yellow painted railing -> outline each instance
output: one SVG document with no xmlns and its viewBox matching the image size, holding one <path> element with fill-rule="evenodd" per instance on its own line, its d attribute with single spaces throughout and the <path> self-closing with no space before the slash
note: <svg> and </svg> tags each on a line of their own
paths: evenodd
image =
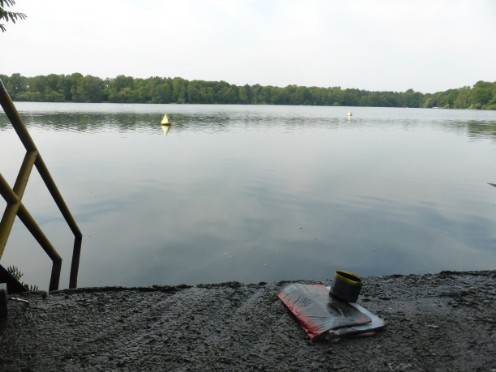
<svg viewBox="0 0 496 372">
<path fill-rule="evenodd" d="M 26 152 L 22 165 L 13 188 L 12 189 L 0 172 L 0 193 L 7 203 L 0 225 L 0 260 L 5 249 L 16 215 L 21 220 L 52 261 L 52 270 L 50 279 L 49 290 L 56 290 L 59 286 L 62 259 L 24 205 L 22 199 L 32 168 L 35 166 L 68 225 L 75 237 L 71 266 L 69 288 L 76 288 L 82 239 L 82 235 L 73 217 L 60 193 L 27 129 L 17 111 L 2 81 L 0 79 L 0 104 L 25 148 Z"/>
</svg>

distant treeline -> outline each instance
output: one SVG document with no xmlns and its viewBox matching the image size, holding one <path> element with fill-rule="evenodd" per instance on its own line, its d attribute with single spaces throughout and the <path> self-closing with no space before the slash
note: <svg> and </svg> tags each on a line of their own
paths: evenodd
<svg viewBox="0 0 496 372">
<path fill-rule="evenodd" d="M 203 104 L 259 104 L 292 105 L 351 106 L 429 108 L 433 107 L 463 109 L 467 108 L 496 110 L 496 82 L 479 81 L 472 87 L 465 87 L 434 93 L 420 93 L 410 89 L 404 92 L 380 91 L 370 91 L 355 89 L 343 89 L 339 87 L 309 87 L 290 85 L 283 87 L 252 85 L 239 86 L 223 82 L 195 80 L 189 81 L 178 77 L 172 78 L 152 77 L 144 79 L 120 75 L 115 78 L 102 79 L 98 77 L 76 73 L 69 75 L 60 75 L 52 74 L 45 76 L 25 77 L 17 73 L 10 76 L 0 75 L 2 80 L 13 100 L 20 101 L 55 102 L 102 102 L 125 103 L 180 103 Z"/>
</svg>

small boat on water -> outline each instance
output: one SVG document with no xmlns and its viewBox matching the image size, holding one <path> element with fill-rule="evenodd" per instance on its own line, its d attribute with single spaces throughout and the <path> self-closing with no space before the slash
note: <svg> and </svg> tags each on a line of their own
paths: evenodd
<svg viewBox="0 0 496 372">
<path fill-rule="evenodd" d="M 164 114 L 163 119 L 162 117 L 161 125 L 172 125 L 172 123 L 169 118 L 167 114 Z"/>
</svg>

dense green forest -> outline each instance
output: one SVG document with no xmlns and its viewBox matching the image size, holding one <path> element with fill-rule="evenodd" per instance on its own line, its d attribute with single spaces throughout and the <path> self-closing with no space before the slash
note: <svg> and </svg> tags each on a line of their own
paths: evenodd
<svg viewBox="0 0 496 372">
<path fill-rule="evenodd" d="M 14 101 L 63 102 L 102 102 L 125 103 L 181 103 L 204 104 L 255 104 L 345 106 L 363 106 L 429 108 L 433 107 L 463 109 L 467 108 L 496 110 L 496 82 L 479 81 L 472 87 L 465 87 L 434 93 L 420 93 L 410 89 L 404 92 L 380 91 L 370 91 L 355 89 L 343 89 L 339 87 L 307 87 L 292 85 L 284 87 L 253 85 L 238 86 L 225 82 L 195 80 L 189 81 L 178 77 L 172 78 L 152 77 L 144 79 L 120 75 L 115 78 L 102 79 L 98 77 L 76 73 L 69 75 L 60 75 L 52 74 L 45 76 L 25 77 L 17 73 L 10 76 L 0 74 L 1 78 Z"/>
</svg>

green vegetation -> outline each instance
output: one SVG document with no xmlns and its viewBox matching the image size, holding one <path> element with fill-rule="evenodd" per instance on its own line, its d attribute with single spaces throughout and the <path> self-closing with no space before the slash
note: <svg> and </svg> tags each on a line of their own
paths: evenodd
<svg viewBox="0 0 496 372">
<path fill-rule="evenodd" d="M 0 21 L 4 21 L 9 22 L 16 23 L 17 20 L 21 19 L 25 19 L 27 16 L 24 14 L 19 12 L 7 11 L 5 8 L 10 7 L 15 5 L 15 0 L 0 0 Z M 7 31 L 4 25 L 5 24 L 0 24 L 0 30 L 3 32 Z"/>
<path fill-rule="evenodd" d="M 17 73 L 10 76 L 0 75 L 12 98 L 17 101 L 68 102 L 157 103 L 226 104 L 266 104 L 289 105 L 356 106 L 429 108 L 433 107 L 463 109 L 496 109 L 496 82 L 479 81 L 472 87 L 464 87 L 431 94 L 416 92 L 410 89 L 404 92 L 382 91 L 378 92 L 355 89 L 343 89 L 339 87 L 307 87 L 292 85 L 281 87 L 254 85 L 237 86 L 223 81 L 218 82 L 197 80 L 189 81 L 178 77 L 172 78 L 151 77 L 146 79 L 136 78 L 121 75 L 111 79 L 103 79 L 89 75 L 84 76 L 79 73 L 68 75 L 51 74 L 46 76 L 24 77 Z"/>
<path fill-rule="evenodd" d="M 16 280 L 20 281 L 20 280 L 24 274 L 20 271 L 18 267 L 14 266 L 10 266 L 6 268 L 8 269 L 7 270 Z M 29 291 L 37 291 L 39 290 L 37 286 L 35 285 L 29 285 L 25 283 L 21 282 L 22 285 Z"/>
</svg>

